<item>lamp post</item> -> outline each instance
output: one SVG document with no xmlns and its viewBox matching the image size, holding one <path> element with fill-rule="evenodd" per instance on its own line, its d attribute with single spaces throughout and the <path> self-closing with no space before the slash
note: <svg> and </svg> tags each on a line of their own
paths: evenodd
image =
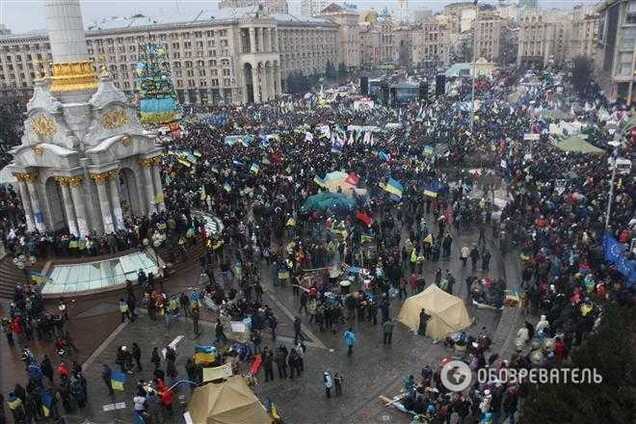
<svg viewBox="0 0 636 424">
<path fill-rule="evenodd" d="M 473 37 L 472 56 L 473 54 L 472 63 L 472 79 L 471 102 L 471 113 L 470 128 L 471 136 L 473 136 L 474 123 L 475 117 L 475 91 L 476 69 L 476 42 L 477 30 L 479 11 L 478 0 L 474 0 L 474 4 L 476 11 L 475 19 L 473 27 Z"/>
<path fill-rule="evenodd" d="M 613 159 L 612 166 L 612 174 L 610 184 L 610 188 L 608 201 L 606 214 L 605 227 L 605 231 L 607 231 L 609 227 L 612 206 L 614 194 L 615 179 L 618 162 L 618 144 L 614 150 L 612 155 Z"/>
</svg>

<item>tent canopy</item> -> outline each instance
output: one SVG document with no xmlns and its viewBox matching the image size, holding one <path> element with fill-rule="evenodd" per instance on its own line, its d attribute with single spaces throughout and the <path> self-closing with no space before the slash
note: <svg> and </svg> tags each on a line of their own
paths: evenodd
<svg viewBox="0 0 636 424">
<path fill-rule="evenodd" d="M 218 384 L 211 383 L 201 387 L 196 388 L 188 405 L 188 410 L 195 424 L 271 424 L 272 420 L 263 406 L 244 380 L 242 376 L 232 376 L 222 383 Z"/>
<path fill-rule="evenodd" d="M 462 299 L 447 293 L 434 284 L 421 292 L 407 299 L 404 303 L 398 316 L 398 320 L 411 329 L 416 330 L 419 326 L 419 314 L 423 308 L 431 317 L 428 322 L 426 334 L 431 337 L 436 339 L 440 339 L 450 334 L 464 329 L 470 326 L 472 323 Z"/>
<path fill-rule="evenodd" d="M 601 154 L 605 152 L 604 150 L 597 147 L 587 142 L 578 136 L 571 136 L 557 143 L 557 146 L 560 150 L 568 152 L 584 153 L 588 153 Z"/>
</svg>

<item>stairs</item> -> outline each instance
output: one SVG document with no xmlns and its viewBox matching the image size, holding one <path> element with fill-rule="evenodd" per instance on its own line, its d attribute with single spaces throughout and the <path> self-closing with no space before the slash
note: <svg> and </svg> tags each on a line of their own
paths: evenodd
<svg viewBox="0 0 636 424">
<path fill-rule="evenodd" d="M 26 281 L 26 277 L 24 271 L 17 268 L 13 262 L 13 258 L 9 255 L 7 255 L 0 260 L 0 299 L 13 299 L 14 289 L 17 283 L 22 283 Z"/>
<path fill-rule="evenodd" d="M 173 258 L 171 256 L 166 249 L 159 247 L 156 251 L 157 253 L 166 264 L 169 264 L 166 270 L 166 275 L 172 275 L 189 268 L 193 266 L 198 266 L 199 262 L 198 261 L 200 257 L 204 255 L 206 250 L 205 243 L 199 240 L 194 246 L 188 248 L 186 254 L 181 257 Z"/>
</svg>

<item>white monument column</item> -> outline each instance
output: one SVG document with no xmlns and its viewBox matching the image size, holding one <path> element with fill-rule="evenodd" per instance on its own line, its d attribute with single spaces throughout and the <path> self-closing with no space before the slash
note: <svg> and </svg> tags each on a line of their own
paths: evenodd
<svg viewBox="0 0 636 424">
<path fill-rule="evenodd" d="M 48 36 L 52 59 L 52 78 L 51 91 L 57 93 L 58 98 L 65 101 L 79 102 L 86 101 L 97 87 L 97 80 L 93 65 L 89 58 L 82 18 L 80 0 L 47 0 L 46 4 L 47 10 L 47 20 Z"/>
<path fill-rule="evenodd" d="M 25 212 L 25 216 L 27 227 L 27 232 L 32 232 L 36 230 L 33 213 L 28 192 L 27 186 L 23 178 L 23 174 L 19 174 L 15 176 L 18 180 L 19 185 L 18 185 L 23 208 Z"/>
<path fill-rule="evenodd" d="M 139 162 L 142 167 L 144 175 L 144 184 L 146 191 L 146 202 L 147 206 L 148 216 L 151 216 L 156 211 L 155 198 L 155 193 L 152 174 L 151 168 L 153 164 L 153 157 L 148 159 L 144 159 Z"/>
<path fill-rule="evenodd" d="M 106 184 L 110 178 L 109 173 L 96 174 L 92 174 L 91 177 L 94 181 L 96 185 L 104 230 L 104 233 L 109 234 L 113 233 L 115 230 L 111 210 L 110 200 L 106 188 Z"/>
<path fill-rule="evenodd" d="M 250 48 L 250 53 L 256 53 L 256 45 L 255 28 L 251 27 L 249 28 Z"/>
<path fill-rule="evenodd" d="M 28 190 L 31 203 L 34 220 L 36 229 L 41 232 L 45 232 L 46 228 L 43 217 L 43 213 L 40 207 L 39 201 L 39 197 L 33 182 L 37 177 L 37 175 L 31 174 L 27 174 L 26 183 Z"/>
<path fill-rule="evenodd" d="M 71 234 L 78 236 L 79 234 L 78 228 L 77 226 L 74 208 L 69 187 L 69 182 L 66 177 L 56 177 L 57 182 L 59 183 L 62 194 L 65 210 L 67 221 L 67 225 Z"/>
<path fill-rule="evenodd" d="M 271 100 L 275 98 L 274 74 L 274 68 L 272 64 L 266 68 L 267 88 L 268 88 L 267 92 L 268 100 Z"/>
<path fill-rule="evenodd" d="M 260 70 L 260 64 L 255 65 L 257 66 L 252 65 L 252 81 L 253 91 L 254 103 L 261 103 L 260 79 L 260 74 L 259 76 Z"/>
<path fill-rule="evenodd" d="M 159 164 L 158 163 L 152 167 L 155 192 L 155 197 L 157 201 L 157 207 L 159 212 L 166 210 L 165 202 L 162 185 L 161 176 L 159 168 Z"/>
<path fill-rule="evenodd" d="M 81 191 L 82 178 L 78 176 L 70 177 L 69 181 L 70 191 L 76 218 L 80 237 L 86 237 L 89 233 L 87 219 L 87 215 Z"/>
<path fill-rule="evenodd" d="M 110 183 L 110 190 L 112 203 L 112 209 L 115 221 L 115 228 L 118 230 L 125 229 L 123 215 L 121 207 L 121 203 L 119 191 L 119 171 L 113 171 L 111 175 Z"/>
<path fill-rule="evenodd" d="M 272 48 L 273 52 L 278 52 L 278 32 L 277 28 L 273 28 L 272 33 Z"/>
<path fill-rule="evenodd" d="M 275 91 L 275 96 L 280 96 L 282 93 L 282 89 L 281 76 L 280 67 L 279 63 L 274 65 Z"/>
</svg>

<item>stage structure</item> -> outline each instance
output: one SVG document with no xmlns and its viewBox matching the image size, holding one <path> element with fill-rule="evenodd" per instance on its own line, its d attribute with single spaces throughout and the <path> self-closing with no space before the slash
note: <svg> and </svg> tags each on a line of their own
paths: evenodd
<svg viewBox="0 0 636 424">
<path fill-rule="evenodd" d="M 160 171 L 161 147 L 155 143 L 155 135 L 144 130 L 139 121 L 136 110 L 128 101 L 123 92 L 116 88 L 104 68 L 98 77 L 87 51 L 79 0 L 47 0 L 48 30 L 52 56 L 52 79 L 37 81 L 32 99 L 28 102 L 24 133 L 21 145 L 12 150 L 14 160 L 10 169 L 16 177 L 29 231 L 54 231 L 66 229 L 74 235 L 84 237 L 92 233 L 111 233 L 125 228 L 124 217 L 146 215 L 165 209 Z"/>
</svg>

